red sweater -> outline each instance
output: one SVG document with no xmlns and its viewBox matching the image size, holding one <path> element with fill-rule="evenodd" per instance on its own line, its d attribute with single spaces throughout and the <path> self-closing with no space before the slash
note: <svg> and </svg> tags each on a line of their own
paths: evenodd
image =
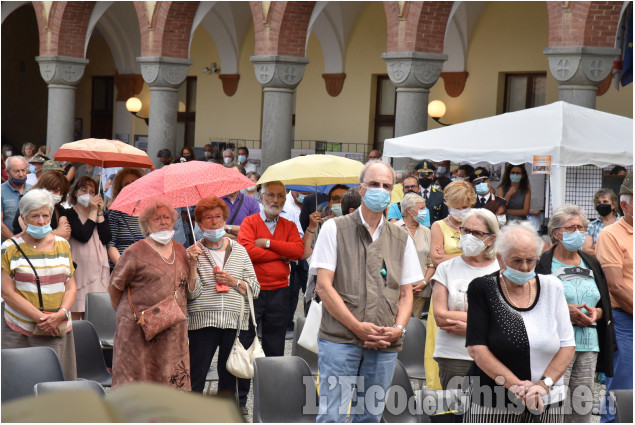
<svg viewBox="0 0 635 425">
<path fill-rule="evenodd" d="M 246 250 L 253 264 L 261 290 L 271 290 L 283 288 L 289 285 L 290 268 L 288 263 L 281 259 L 282 256 L 294 260 L 300 259 L 304 252 L 304 247 L 295 223 L 279 216 L 273 236 L 259 214 L 254 214 L 245 218 L 241 224 L 237 240 Z M 260 238 L 270 239 L 270 250 L 257 247 L 254 242 Z"/>
</svg>

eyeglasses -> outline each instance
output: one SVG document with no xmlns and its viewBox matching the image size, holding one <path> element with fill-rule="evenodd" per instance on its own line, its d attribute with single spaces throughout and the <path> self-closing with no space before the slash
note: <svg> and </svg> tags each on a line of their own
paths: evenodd
<svg viewBox="0 0 635 425">
<path fill-rule="evenodd" d="M 331 201 L 337 202 L 341 201 L 342 197 L 340 196 L 332 196 L 331 199 Z"/>
<path fill-rule="evenodd" d="M 223 215 L 219 214 L 220 215 L 209 215 L 205 216 L 200 219 L 201 222 L 206 221 L 210 221 L 215 219 L 217 220 L 222 219 L 220 220 L 224 219 Z"/>
<path fill-rule="evenodd" d="M 559 227 L 559 229 L 564 229 L 567 233 L 571 233 L 577 230 L 577 231 L 584 232 L 587 230 L 587 227 L 580 225 L 573 225 L 571 226 L 563 227 Z"/>
<path fill-rule="evenodd" d="M 391 184 L 375 182 L 371 182 L 369 183 L 362 183 L 362 186 L 368 189 L 369 188 L 382 188 L 390 192 L 393 188 L 393 185 Z"/>
<path fill-rule="evenodd" d="M 286 198 L 287 197 L 283 194 L 269 193 L 265 193 L 264 196 L 269 200 L 274 200 L 276 199 L 281 200 L 285 200 Z"/>
<path fill-rule="evenodd" d="M 171 221 L 171 218 L 172 217 L 163 215 L 164 216 L 157 216 L 152 218 L 152 222 L 156 224 L 156 223 L 160 223 L 162 221 Z"/>
<path fill-rule="evenodd" d="M 483 232 L 469 229 L 465 227 L 459 227 L 459 230 L 462 235 L 469 234 L 470 234 L 478 238 L 482 238 L 487 235 L 488 236 L 493 234 L 488 232 Z"/>
<path fill-rule="evenodd" d="M 514 258 L 507 261 L 506 260 L 506 264 L 511 265 L 514 269 L 519 270 L 525 263 L 530 268 L 534 268 L 538 260 L 537 258 L 529 258 L 525 259 L 519 258 Z"/>
<path fill-rule="evenodd" d="M 474 186 L 475 185 L 485 182 L 488 182 L 489 180 L 489 178 L 487 177 L 484 177 L 476 179 L 473 182 Z"/>
<path fill-rule="evenodd" d="M 418 187 L 418 185 L 410 185 L 402 187 L 406 190 L 416 190 Z"/>
</svg>

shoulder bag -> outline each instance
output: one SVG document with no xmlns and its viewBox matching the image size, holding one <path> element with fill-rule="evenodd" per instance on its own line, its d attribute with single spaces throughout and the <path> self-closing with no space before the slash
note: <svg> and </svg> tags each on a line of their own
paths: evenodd
<svg viewBox="0 0 635 425">
<path fill-rule="evenodd" d="M 140 317 L 137 316 L 132 300 L 130 286 L 128 285 L 127 297 L 136 323 L 140 325 L 147 341 L 151 340 L 158 334 L 187 319 L 177 302 L 178 294 L 178 277 L 176 271 L 176 260 L 175 258 L 174 275 L 175 273 L 174 293 L 168 296 L 156 304 L 140 313 Z"/>
<path fill-rule="evenodd" d="M 39 306 L 39 310 L 46 314 L 54 313 L 60 310 L 58 309 L 44 309 L 43 302 L 40 279 L 38 274 L 35 268 L 28 257 L 21 248 L 17 242 L 12 238 L 10 238 L 29 265 L 32 269 L 35 276 L 38 293 Z M 65 319 L 59 324 L 60 334 L 56 336 L 62 338 L 66 336 L 66 330 L 68 323 L 68 319 Z M 36 324 L 33 333 L 34 336 L 51 336 L 46 333 Z"/>
<path fill-rule="evenodd" d="M 265 357 L 265 355 L 256 332 L 257 326 L 255 319 L 252 290 L 250 286 L 245 282 L 251 317 L 253 322 L 255 336 L 252 344 L 249 349 L 245 349 L 239 340 L 240 330 L 244 312 L 244 300 L 241 304 L 241 309 L 237 325 L 237 331 L 234 343 L 226 364 L 226 368 L 230 373 L 239 378 L 248 379 L 253 378 L 254 374 L 253 360 L 257 358 Z"/>
</svg>

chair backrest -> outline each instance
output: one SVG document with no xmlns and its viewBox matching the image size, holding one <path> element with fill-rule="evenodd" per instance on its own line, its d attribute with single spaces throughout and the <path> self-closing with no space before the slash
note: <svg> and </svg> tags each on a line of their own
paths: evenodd
<svg viewBox="0 0 635 425">
<path fill-rule="evenodd" d="M 615 415 L 615 423 L 633 423 L 633 390 L 631 389 L 629 390 L 614 390 L 610 391 L 615 401 L 615 406 L 616 410 Z"/>
<path fill-rule="evenodd" d="M 406 327 L 406 335 L 403 341 L 402 349 L 398 355 L 398 359 L 402 362 L 411 378 L 425 379 L 424 358 L 426 335 L 426 328 L 420 319 L 411 316 Z"/>
<path fill-rule="evenodd" d="M 300 357 L 306 361 L 313 375 L 317 375 L 318 369 L 318 355 L 312 352 L 301 346 L 297 343 L 300 336 L 302 332 L 306 319 L 305 317 L 298 317 L 296 320 L 295 330 L 293 339 L 291 355 Z"/>
<path fill-rule="evenodd" d="M 112 347 L 114 338 L 116 319 L 116 312 L 112 307 L 109 293 L 94 292 L 96 293 L 88 293 L 86 297 L 86 304 L 85 319 L 93 324 L 99 339 L 103 347 Z"/>
<path fill-rule="evenodd" d="M 302 358 L 295 356 L 279 356 L 258 358 L 254 360 L 254 387 L 253 422 L 308 423 L 315 423 L 317 412 L 317 391 L 310 368 Z"/>
<path fill-rule="evenodd" d="M 59 359 L 56 352 L 50 347 L 41 346 L 35 347 L 8 349 L 1 349 L 1 399 L 2 403 L 26 396 L 33 396 L 33 386 L 39 382 L 54 381 L 63 381 L 64 377 Z"/>
<path fill-rule="evenodd" d="M 386 405 L 382 416 L 383 422 L 390 423 L 416 423 L 420 422 L 420 416 L 414 411 L 411 412 L 410 409 L 415 407 L 414 403 L 410 402 L 414 397 L 414 392 L 407 372 L 403 364 L 397 359 L 392 381 L 386 396 Z"/>
<path fill-rule="evenodd" d="M 444 423 L 449 422 L 451 423 L 462 422 L 463 414 L 466 409 L 467 397 L 464 392 L 460 389 L 437 390 L 423 389 L 418 394 L 417 406 L 422 406 L 422 418 L 421 422 L 426 423 Z"/>
<path fill-rule="evenodd" d="M 112 376 L 107 370 L 100 343 L 94 327 L 91 323 L 85 320 L 72 321 L 76 357 L 77 371 L 77 377 L 97 381 L 103 386 L 111 386 Z"/>
<path fill-rule="evenodd" d="M 96 381 L 88 380 L 81 380 L 77 381 L 65 381 L 43 382 L 35 384 L 33 389 L 36 396 L 49 392 L 75 390 L 87 390 L 92 391 L 101 396 L 105 396 L 106 394 L 105 388 Z"/>
</svg>

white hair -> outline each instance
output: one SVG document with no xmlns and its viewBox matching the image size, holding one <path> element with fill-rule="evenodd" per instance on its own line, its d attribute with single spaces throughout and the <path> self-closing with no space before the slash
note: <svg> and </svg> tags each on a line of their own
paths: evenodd
<svg viewBox="0 0 635 425">
<path fill-rule="evenodd" d="M 590 223 L 584 211 L 580 206 L 573 204 L 565 204 L 558 208 L 553 212 L 548 224 L 548 232 L 552 242 L 556 244 L 557 240 L 553 235 L 553 231 L 563 226 L 568 221 L 576 217 L 581 217 L 582 225 L 585 227 Z"/>
<path fill-rule="evenodd" d="M 267 186 L 268 187 L 273 185 L 277 185 L 282 186 L 285 191 L 286 191 L 286 188 L 284 184 L 280 181 L 271 181 L 269 182 L 263 183 L 261 186 L 261 192 L 259 193 L 263 194 L 266 193 Z"/>
<path fill-rule="evenodd" d="M 469 214 L 464 218 L 463 223 L 466 223 L 469 218 L 474 217 L 478 219 L 486 228 L 488 233 L 492 233 L 495 238 L 498 238 L 500 231 L 499 223 L 495 214 L 488 210 L 483 208 L 472 208 Z M 485 249 L 486 257 L 491 259 L 496 256 L 497 249 L 497 245 L 498 244 L 494 243 Z"/>
<path fill-rule="evenodd" d="M 32 211 L 39 209 L 43 207 L 48 207 L 51 214 L 53 213 L 54 203 L 51 194 L 47 189 L 29 189 L 21 199 L 19 203 L 19 208 L 20 214 L 24 219 Z"/>
<path fill-rule="evenodd" d="M 419 195 L 413 192 L 410 192 L 405 195 L 401 201 L 400 206 L 402 215 L 404 218 L 407 213 L 407 208 L 414 208 L 418 203 L 425 202 L 425 199 Z"/>
<path fill-rule="evenodd" d="M 620 203 L 622 202 L 629 203 L 632 199 L 633 195 L 631 194 L 622 194 L 619 199 Z"/>
<path fill-rule="evenodd" d="M 395 182 L 395 172 L 393 168 L 388 164 L 380 160 L 369 160 L 364 166 L 361 171 L 359 177 L 359 182 L 360 184 L 364 183 L 364 177 L 367 170 L 369 168 L 374 165 L 379 164 L 383 165 L 384 166 L 388 169 L 390 170 L 392 177 L 392 184 L 396 183 Z"/>
<path fill-rule="evenodd" d="M 223 153 L 223 157 L 224 155 L 224 153 L 229 151 L 232 155 L 232 159 L 234 156 L 234 151 L 231 149 L 228 148 L 224 150 Z"/>
<path fill-rule="evenodd" d="M 533 240 L 535 249 L 536 257 L 540 257 L 544 243 L 532 225 L 526 221 L 512 221 L 511 223 L 504 227 L 497 239 L 496 249 L 500 255 L 504 258 L 516 247 L 523 234 L 530 237 Z"/>
<path fill-rule="evenodd" d="M 22 160 L 24 162 L 25 166 L 28 166 L 28 164 L 26 160 L 23 156 L 19 155 L 15 155 L 8 157 L 5 161 L 5 166 L 7 170 L 11 170 L 10 164 L 11 162 L 12 161 L 16 159 Z"/>
</svg>

